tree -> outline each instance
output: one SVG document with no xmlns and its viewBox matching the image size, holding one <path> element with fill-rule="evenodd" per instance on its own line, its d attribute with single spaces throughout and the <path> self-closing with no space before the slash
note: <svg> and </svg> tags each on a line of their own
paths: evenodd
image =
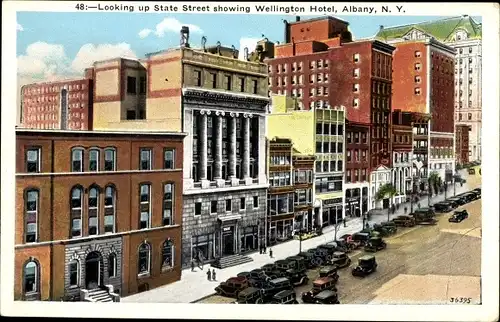
<svg viewBox="0 0 500 322">
<path fill-rule="evenodd" d="M 389 198 L 388 217 L 388 222 L 390 219 L 390 215 L 392 200 L 392 198 L 396 195 L 397 191 L 395 187 L 392 184 L 389 183 L 382 185 L 378 190 L 375 196 L 375 199 L 377 202 L 382 200 L 386 198 L 387 197 Z"/>
<path fill-rule="evenodd" d="M 438 191 L 438 183 L 440 178 L 438 173 L 434 171 L 430 173 L 428 178 L 429 194 L 432 195 L 432 191 L 434 190 L 436 195 Z"/>
</svg>

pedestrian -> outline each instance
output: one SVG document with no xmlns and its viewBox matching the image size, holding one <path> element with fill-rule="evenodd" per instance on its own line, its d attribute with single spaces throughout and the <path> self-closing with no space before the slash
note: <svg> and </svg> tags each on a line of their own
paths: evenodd
<svg viewBox="0 0 500 322">
<path fill-rule="evenodd" d="M 212 271 L 212 280 L 215 281 L 216 281 L 216 272 L 214 268 Z"/>
<path fill-rule="evenodd" d="M 203 270 L 204 262 L 204 258 L 201 252 L 201 250 L 198 254 L 198 258 L 200 269 Z"/>
<path fill-rule="evenodd" d="M 211 272 L 209 268 L 207 271 L 207 277 L 208 281 L 211 281 Z"/>
<path fill-rule="evenodd" d="M 404 213 L 406 214 L 408 209 L 406 208 L 408 207 L 404 207 Z"/>
<path fill-rule="evenodd" d="M 263 253 L 266 254 L 267 252 L 267 247 L 265 243 L 263 246 Z"/>
<path fill-rule="evenodd" d="M 420 210 L 421 205 L 419 202 L 417 205 Z"/>
<path fill-rule="evenodd" d="M 346 225 L 346 220 L 344 219 L 343 221 L 344 227 L 348 227 Z"/>
<path fill-rule="evenodd" d="M 273 252 L 271 248 L 270 249 L 269 254 L 271 259 L 272 257 L 273 259 Z"/>
<path fill-rule="evenodd" d="M 195 267 L 195 263 L 194 259 L 192 259 L 191 264 L 191 271 L 194 271 Z"/>
</svg>

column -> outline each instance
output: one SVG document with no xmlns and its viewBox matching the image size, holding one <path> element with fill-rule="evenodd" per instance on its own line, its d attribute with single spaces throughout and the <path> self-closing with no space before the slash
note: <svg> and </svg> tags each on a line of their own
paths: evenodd
<svg viewBox="0 0 500 322">
<path fill-rule="evenodd" d="M 199 133 L 199 139 L 201 140 L 200 149 L 200 158 L 199 169 L 200 177 L 201 181 L 207 181 L 207 152 L 208 148 L 207 139 L 207 117 L 210 113 L 210 111 L 204 110 L 200 111 L 201 122 L 199 122 L 200 126 Z M 202 185 L 203 187 L 203 182 Z"/>
<path fill-rule="evenodd" d="M 218 187 L 223 184 L 222 179 L 222 140 L 223 124 L 224 112 L 218 110 L 216 113 L 217 118 L 216 119 L 216 132 L 215 151 L 215 160 L 214 177 L 217 182 Z"/>
<path fill-rule="evenodd" d="M 236 118 L 238 117 L 238 113 L 230 113 L 230 139 L 229 172 L 230 179 L 235 182 L 236 176 Z"/>
<path fill-rule="evenodd" d="M 250 133 L 251 119 L 252 115 L 246 113 L 242 116 L 244 116 L 243 121 L 243 158 L 242 162 L 243 178 L 245 180 L 250 177 Z"/>
</svg>

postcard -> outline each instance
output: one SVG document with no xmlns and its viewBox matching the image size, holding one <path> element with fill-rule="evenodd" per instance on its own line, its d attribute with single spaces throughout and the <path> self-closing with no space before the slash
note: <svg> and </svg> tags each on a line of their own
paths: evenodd
<svg viewBox="0 0 500 322">
<path fill-rule="evenodd" d="M 2 96 L 2 264 L 1 269 L 2 315 L 12 316 L 228 319 L 498 321 L 498 170 L 499 6 L 485 3 L 396 3 L 130 2 L 87 2 L 9 1 L 3 3 Z"/>
</svg>

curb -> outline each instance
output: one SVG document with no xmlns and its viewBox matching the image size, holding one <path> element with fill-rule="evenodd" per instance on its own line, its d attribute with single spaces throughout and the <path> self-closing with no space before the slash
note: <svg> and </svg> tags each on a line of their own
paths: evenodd
<svg viewBox="0 0 500 322">
<path fill-rule="evenodd" d="M 190 303 L 196 303 L 208 298 L 213 296 L 218 294 L 215 292 L 213 293 L 208 295 L 193 301 L 189 302 Z"/>
</svg>

